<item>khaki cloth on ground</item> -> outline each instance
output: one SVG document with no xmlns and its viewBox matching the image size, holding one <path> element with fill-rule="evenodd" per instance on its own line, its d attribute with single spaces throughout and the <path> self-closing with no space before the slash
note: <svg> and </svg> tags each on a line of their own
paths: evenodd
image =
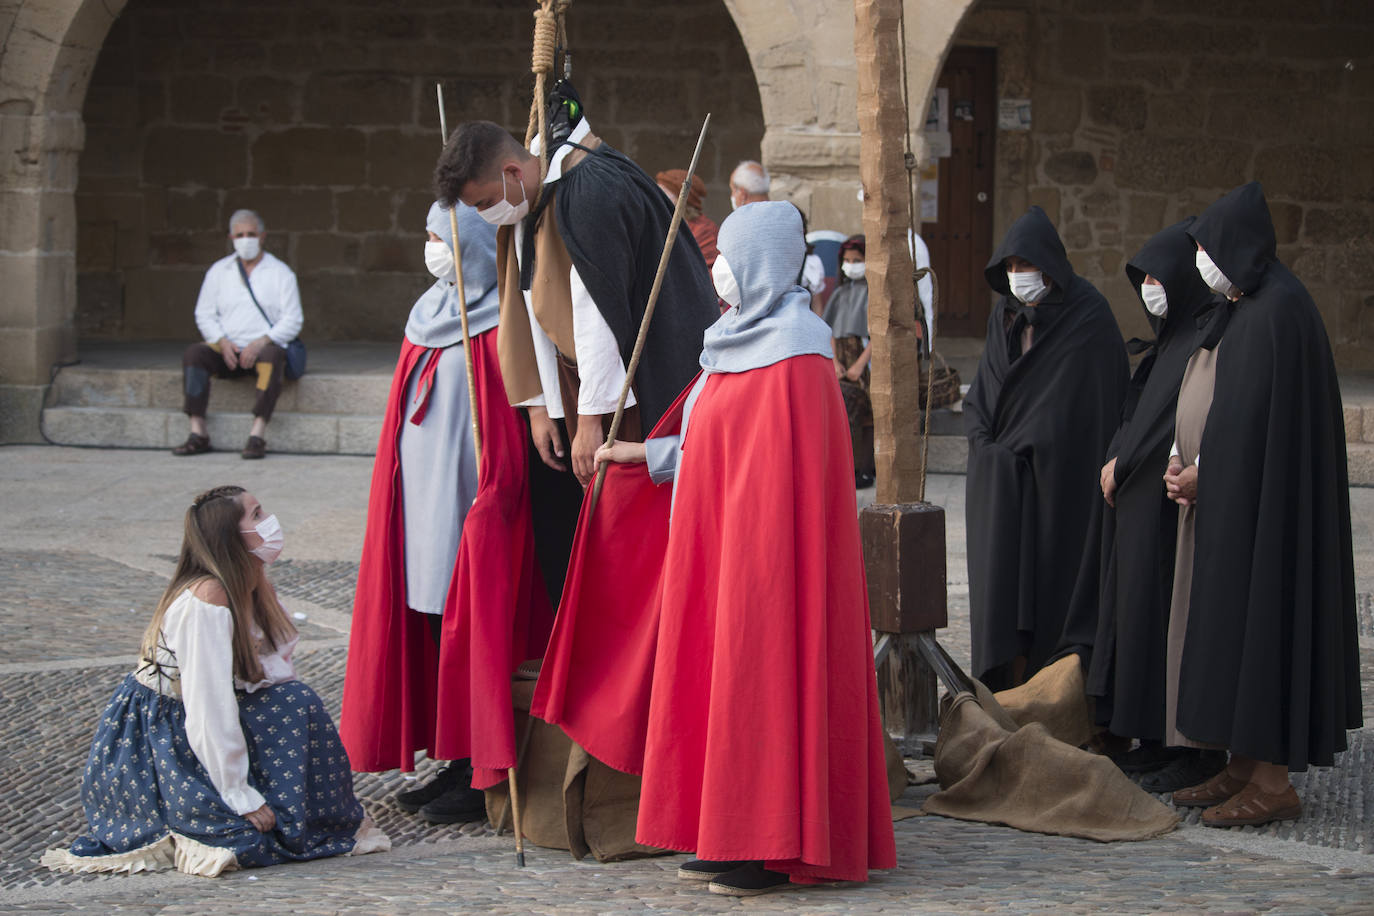
<svg viewBox="0 0 1374 916">
<path fill-rule="evenodd" d="M 996 702 L 1017 726 L 1039 723 L 1047 729 L 1052 737 L 1074 747 L 1087 743 L 1092 735 L 1092 719 L 1080 660 L 1078 654 L 1070 654 L 1043 668 L 1024 684 L 995 694 Z M 986 709 L 985 698 L 980 694 L 979 699 Z"/>
<path fill-rule="evenodd" d="M 1105 841 L 1146 840 L 1173 830 L 1179 820 L 1177 813 L 1139 788 L 1106 757 L 1095 755 L 1053 736 L 1050 725 L 1059 733 L 1086 738 L 1089 728 L 1077 656 L 1072 656 L 1044 670 L 1024 686 L 995 696 L 976 680 L 977 695 L 963 691 L 945 704 L 933 763 L 942 790 L 925 801 L 925 813 L 1004 825 L 1028 831 Z M 1054 689 L 1072 685 L 1075 677 L 1062 667 L 1067 660 L 1077 674 L 1078 697 L 1066 696 Z M 1019 704 L 1014 716 L 997 702 L 1003 696 Z M 1033 719 L 1043 713 L 1049 724 Z"/>
<path fill-rule="evenodd" d="M 635 837 L 641 777 L 620 772 L 592 757 L 557 727 L 535 719 L 527 746 L 522 754 L 519 772 L 522 831 L 527 842 L 541 847 L 567 850 L 578 860 L 590 853 L 602 863 L 663 854 L 667 851 L 636 843 Z M 908 780 L 903 760 L 890 739 L 884 735 L 890 798 L 894 802 L 904 793 Z M 487 815 L 492 825 L 512 830 L 506 782 L 486 790 Z M 515 708 L 515 734 L 524 742 L 534 681 L 515 681 L 512 686 Z"/>
</svg>

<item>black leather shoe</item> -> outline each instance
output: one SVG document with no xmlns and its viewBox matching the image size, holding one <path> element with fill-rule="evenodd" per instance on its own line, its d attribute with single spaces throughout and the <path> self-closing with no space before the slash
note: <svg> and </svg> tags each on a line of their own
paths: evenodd
<svg viewBox="0 0 1374 916">
<path fill-rule="evenodd" d="M 1123 754 L 1111 757 L 1112 761 L 1125 773 L 1145 773 L 1160 769 L 1187 753 L 1189 749 L 1177 747 L 1167 747 L 1158 742 L 1142 742 L 1140 746 Z"/>
<path fill-rule="evenodd" d="M 458 787 L 450 790 L 419 809 L 419 816 L 432 823 L 444 824 L 473 822 L 486 820 L 485 792 L 467 787 Z"/>
<path fill-rule="evenodd" d="M 1188 788 L 1205 782 L 1227 767 L 1227 752 L 1192 749 L 1184 749 L 1185 753 L 1162 768 L 1145 774 L 1140 780 L 1140 786 L 1147 791 L 1158 794 L 1171 793 L 1179 789 Z"/>
<path fill-rule="evenodd" d="M 417 812 L 426 805 L 455 788 L 470 788 L 471 770 L 468 759 L 450 762 L 440 768 L 430 780 L 414 788 L 397 793 L 394 800 L 402 810 L 412 813 Z"/>
</svg>

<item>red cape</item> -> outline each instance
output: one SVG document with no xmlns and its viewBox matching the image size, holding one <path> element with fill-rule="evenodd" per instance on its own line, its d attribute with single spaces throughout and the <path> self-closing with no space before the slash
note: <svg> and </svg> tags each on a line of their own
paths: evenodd
<svg viewBox="0 0 1374 916">
<path fill-rule="evenodd" d="M 555 635 L 539 686 L 548 712 L 596 757 L 643 775 L 637 840 L 650 846 L 694 852 L 707 859 L 759 859 L 799 880 L 865 880 L 869 869 L 896 865 L 846 414 L 829 359 L 805 355 L 745 373 L 712 375 L 697 402 L 689 428 L 671 530 L 666 526 L 667 496 L 650 500 L 644 467 L 623 468 L 607 483 L 594 519 L 583 518 Z"/>
<path fill-rule="evenodd" d="M 375 461 L 351 632 L 339 731 L 354 771 L 413 770 L 415 753 L 422 750 L 439 759 L 473 758 L 474 768 L 493 766 L 503 769 L 515 756 L 509 681 L 516 665 L 541 654 L 552 616 L 535 563 L 528 486 L 528 434 L 516 410 L 509 406 L 500 373 L 494 330 L 473 337 L 473 366 L 483 440 L 477 494 L 465 522 L 445 609 L 441 647 L 436 651 L 425 616 L 409 610 L 405 603 L 404 524 L 400 494 L 399 434 L 406 415 L 406 384 L 425 349 L 405 340 L 394 376 Z"/>
</svg>

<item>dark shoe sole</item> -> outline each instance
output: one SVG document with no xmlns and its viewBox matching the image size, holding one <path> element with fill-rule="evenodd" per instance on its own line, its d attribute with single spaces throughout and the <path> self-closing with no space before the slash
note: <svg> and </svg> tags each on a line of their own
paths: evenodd
<svg viewBox="0 0 1374 916">
<path fill-rule="evenodd" d="M 739 861 L 725 862 L 718 862 L 694 859 L 677 870 L 677 877 L 682 880 L 699 881 L 711 881 L 736 869 L 747 863 Z M 694 864 L 708 867 L 696 868 L 689 867 Z"/>
<path fill-rule="evenodd" d="M 423 807 L 418 810 L 419 817 L 431 823 L 440 824 L 448 824 L 467 823 L 486 820 L 487 816 L 485 807 L 478 811 L 462 812 L 446 812 L 442 813 L 428 812 Z"/>
<path fill-rule="evenodd" d="M 1300 806 L 1296 808 L 1282 810 L 1271 814 L 1250 818 L 1231 819 L 1224 821 L 1209 820 L 1203 817 L 1200 822 L 1207 827 L 1223 829 L 1232 827 L 1259 826 L 1278 821 L 1296 820 L 1303 814 Z"/>
</svg>

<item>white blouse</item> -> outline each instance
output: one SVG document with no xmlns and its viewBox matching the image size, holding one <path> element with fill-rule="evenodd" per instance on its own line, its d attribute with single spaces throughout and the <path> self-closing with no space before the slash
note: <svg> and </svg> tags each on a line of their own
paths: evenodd
<svg viewBox="0 0 1374 916">
<path fill-rule="evenodd" d="M 246 743 L 241 727 L 235 689 L 249 692 L 295 679 L 296 675 L 291 656 L 299 639 L 297 635 L 273 650 L 257 654 L 265 677 L 251 685 L 233 675 L 233 619 L 229 608 L 199 600 L 188 587 L 165 611 L 162 626 L 162 644 L 175 658 L 188 742 L 226 803 L 238 814 L 248 814 L 265 804 L 265 798 L 248 783 L 249 761 Z M 253 626 L 254 641 L 262 645 L 265 638 L 260 628 Z"/>
</svg>

